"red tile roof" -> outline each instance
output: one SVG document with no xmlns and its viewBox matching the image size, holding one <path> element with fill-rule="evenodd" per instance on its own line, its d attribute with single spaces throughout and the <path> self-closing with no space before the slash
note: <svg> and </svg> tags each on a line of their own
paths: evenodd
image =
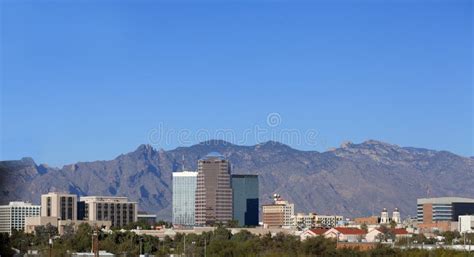
<svg viewBox="0 0 474 257">
<path fill-rule="evenodd" d="M 338 227 L 334 228 L 334 229 L 338 231 L 339 233 L 347 235 L 363 235 L 367 233 L 364 230 L 355 228 Z"/>
<path fill-rule="evenodd" d="M 328 228 L 316 228 L 314 229 L 310 229 L 310 231 L 317 235 L 321 235 L 325 233 L 325 232 L 329 230 Z"/>
<path fill-rule="evenodd" d="M 409 234 L 407 230 L 403 228 L 397 228 L 393 229 L 388 229 L 391 231 L 396 235 L 404 235 Z M 382 229 L 381 228 L 377 228 L 378 231 L 381 232 L 382 232 Z"/>
<path fill-rule="evenodd" d="M 393 230 L 394 234 L 397 235 L 409 234 L 407 230 L 402 228 L 397 228 Z"/>
</svg>

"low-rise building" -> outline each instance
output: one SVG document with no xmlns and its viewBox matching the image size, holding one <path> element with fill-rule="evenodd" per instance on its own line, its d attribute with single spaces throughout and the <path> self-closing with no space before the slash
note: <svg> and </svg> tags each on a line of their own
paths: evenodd
<svg viewBox="0 0 474 257">
<path fill-rule="evenodd" d="M 153 225 L 155 224 L 157 219 L 157 215 L 155 214 L 150 214 L 142 212 L 138 212 L 137 217 L 137 221 L 141 221 L 149 225 Z"/>
<path fill-rule="evenodd" d="M 78 220 L 61 220 L 56 217 L 43 217 L 40 216 L 36 217 L 27 217 L 25 220 L 25 230 L 24 228 L 25 233 L 35 233 L 36 227 L 41 226 L 46 226 L 49 224 L 57 228 L 59 235 L 64 234 L 65 227 L 70 226 L 75 230 L 77 230 L 79 226 L 84 223 L 88 224 L 92 227 L 97 227 L 101 228 L 110 229 L 111 225 L 111 221 L 100 221 Z"/>
<path fill-rule="evenodd" d="M 461 233 L 473 233 L 474 231 L 474 215 L 460 215 L 458 219 L 458 231 Z"/>
<path fill-rule="evenodd" d="M 332 238 L 337 240 L 338 241 L 355 242 L 359 242 L 365 239 L 366 232 L 363 230 L 355 228 L 337 227 L 330 229 L 323 234 L 327 238 Z"/>
<path fill-rule="evenodd" d="M 0 205 L 0 233 L 9 233 L 10 236 L 13 230 L 24 230 L 25 224 L 25 219 L 28 217 L 36 217 L 40 215 L 41 206 L 37 205 L 32 205 L 31 203 L 25 202 L 15 201 L 17 202 L 11 202 L 7 205 Z"/>
<path fill-rule="evenodd" d="M 302 241 L 312 237 L 321 236 L 329 230 L 329 228 L 315 228 L 313 229 L 309 229 L 304 231 L 300 236 L 300 238 Z"/>
<path fill-rule="evenodd" d="M 376 228 L 372 229 L 367 233 L 365 238 L 367 242 L 375 242 L 379 241 L 380 237 L 380 236 L 384 234 L 384 229 L 379 228 Z M 405 238 L 407 237 L 411 237 L 411 233 L 410 235 L 407 230 L 402 228 L 397 228 L 393 229 L 388 229 L 389 233 L 394 235 L 395 239 Z"/>
<path fill-rule="evenodd" d="M 328 228 L 337 226 L 339 222 L 343 221 L 343 216 L 335 215 L 321 215 L 314 213 L 307 213 L 309 214 L 301 213 L 297 213 L 293 218 L 293 226 L 300 228 L 310 228 L 323 227 Z"/>
<path fill-rule="evenodd" d="M 333 215 L 317 215 L 316 217 L 316 221 L 315 221 L 318 227 L 333 227 L 337 226 L 339 222 L 343 221 L 343 216 Z"/>
<path fill-rule="evenodd" d="M 315 213 L 307 213 L 309 214 L 302 213 L 298 213 L 292 218 L 294 219 L 293 224 L 293 226 L 301 228 L 312 228 L 316 227 L 316 218 L 317 214 Z"/>
<path fill-rule="evenodd" d="M 354 219 L 355 224 L 360 225 L 364 224 L 367 225 L 372 225 L 379 224 L 380 222 L 380 218 L 377 216 L 371 216 L 367 217 L 359 217 Z"/>
</svg>

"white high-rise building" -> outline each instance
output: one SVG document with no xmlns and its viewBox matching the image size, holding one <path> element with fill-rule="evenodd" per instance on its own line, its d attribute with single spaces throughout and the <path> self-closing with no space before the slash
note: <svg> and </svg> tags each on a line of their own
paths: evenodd
<svg viewBox="0 0 474 257">
<path fill-rule="evenodd" d="M 41 206 L 37 205 L 32 205 L 31 203 L 23 202 L 10 202 L 9 205 L 0 205 L 0 233 L 7 233 L 11 234 L 13 230 L 24 230 L 25 226 L 25 217 L 39 217 L 40 215 Z"/>
<path fill-rule="evenodd" d="M 197 178 L 198 172 L 192 171 L 184 171 L 180 172 L 173 172 L 172 177 L 172 220 L 174 225 L 193 226 L 195 225 L 195 201 L 197 182 Z"/>
</svg>

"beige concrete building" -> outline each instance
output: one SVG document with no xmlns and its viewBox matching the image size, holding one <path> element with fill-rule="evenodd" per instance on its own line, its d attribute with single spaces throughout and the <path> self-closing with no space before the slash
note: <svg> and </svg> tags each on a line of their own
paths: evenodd
<svg viewBox="0 0 474 257">
<path fill-rule="evenodd" d="M 55 217 L 61 220 L 77 220 L 77 196 L 74 194 L 63 193 L 53 192 L 49 192 L 51 193 L 41 195 L 41 217 Z"/>
<path fill-rule="evenodd" d="M 380 218 L 377 216 L 370 216 L 368 217 L 358 217 L 354 219 L 355 224 L 360 225 L 364 224 L 367 225 L 378 225 L 379 223 Z"/>
<path fill-rule="evenodd" d="M 333 227 L 338 226 L 339 221 L 343 221 L 343 216 L 335 215 L 316 215 L 316 219 L 315 221 L 317 225 L 315 226 L 320 227 Z"/>
<path fill-rule="evenodd" d="M 110 221 L 112 227 L 122 227 L 127 225 L 130 223 L 137 221 L 137 203 L 129 201 L 127 197 L 99 196 L 88 196 L 84 197 L 80 197 L 80 201 L 79 205 L 84 209 L 84 215 L 83 219 L 91 221 Z"/>
<path fill-rule="evenodd" d="M 232 194 L 230 170 L 230 163 L 223 156 L 218 153 L 210 153 L 205 158 L 198 160 L 198 169 L 196 195 L 195 208 L 195 224 L 199 226 L 210 225 L 221 222 L 225 223 L 232 220 Z"/>
<path fill-rule="evenodd" d="M 74 230 L 76 230 L 80 224 L 87 223 L 92 227 L 96 227 L 110 229 L 111 225 L 111 221 L 94 221 L 74 220 L 76 221 L 70 220 L 60 220 L 56 217 L 27 217 L 25 220 L 25 230 L 24 228 L 25 233 L 34 233 L 37 226 L 45 226 L 49 224 L 57 228 L 60 235 L 62 235 L 66 226 L 72 225 Z"/>
<path fill-rule="evenodd" d="M 324 227 L 328 228 L 329 227 L 333 227 L 337 226 L 339 222 L 343 220 L 343 216 L 335 215 L 319 215 L 315 213 L 307 213 L 309 214 L 301 213 L 297 213 L 293 218 L 293 226 L 303 228 L 307 228 Z"/>
<path fill-rule="evenodd" d="M 294 204 L 284 200 L 278 194 L 274 194 L 274 203 L 272 204 L 262 206 L 263 225 L 266 227 L 290 227 L 294 225 Z"/>
<path fill-rule="evenodd" d="M 296 227 L 305 228 L 312 228 L 316 227 L 316 218 L 317 214 L 315 213 L 307 213 L 309 214 L 303 213 L 297 213 L 294 217 L 293 225 Z"/>
</svg>

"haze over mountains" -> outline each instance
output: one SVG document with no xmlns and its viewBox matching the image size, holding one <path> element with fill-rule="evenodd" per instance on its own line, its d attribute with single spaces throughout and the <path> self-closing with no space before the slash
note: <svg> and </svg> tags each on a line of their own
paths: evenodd
<svg viewBox="0 0 474 257">
<path fill-rule="evenodd" d="M 213 151 L 218 151 L 231 161 L 233 168 L 232 172 L 240 174 L 258 174 L 260 178 L 260 204 L 269 203 L 272 193 L 279 193 L 285 198 L 295 203 L 297 212 L 315 212 L 323 214 L 339 214 L 350 217 L 377 214 L 384 207 L 391 209 L 397 207 L 401 209 L 403 216 L 416 214 L 416 199 L 420 197 L 433 196 L 455 196 L 474 197 L 474 159 L 453 154 L 449 152 L 399 146 L 372 140 L 358 144 L 346 143 L 339 148 L 324 152 L 308 151 L 300 151 L 278 142 L 268 142 L 251 146 L 241 146 L 218 140 L 212 140 L 188 147 L 180 147 L 170 151 L 157 150 L 149 145 L 140 145 L 135 151 L 121 155 L 111 161 L 80 162 L 59 168 L 50 167 L 46 165 L 38 165 L 30 158 L 14 161 L 0 161 L 0 204 L 15 200 L 27 200 L 35 203 L 39 202 L 40 194 L 52 191 L 68 191 L 83 195 L 114 195 L 127 196 L 132 200 L 137 201 L 141 210 L 159 214 L 159 218 L 171 220 L 171 172 L 181 171 L 183 155 L 186 169 L 195 170 L 198 159 Z"/>
</svg>

